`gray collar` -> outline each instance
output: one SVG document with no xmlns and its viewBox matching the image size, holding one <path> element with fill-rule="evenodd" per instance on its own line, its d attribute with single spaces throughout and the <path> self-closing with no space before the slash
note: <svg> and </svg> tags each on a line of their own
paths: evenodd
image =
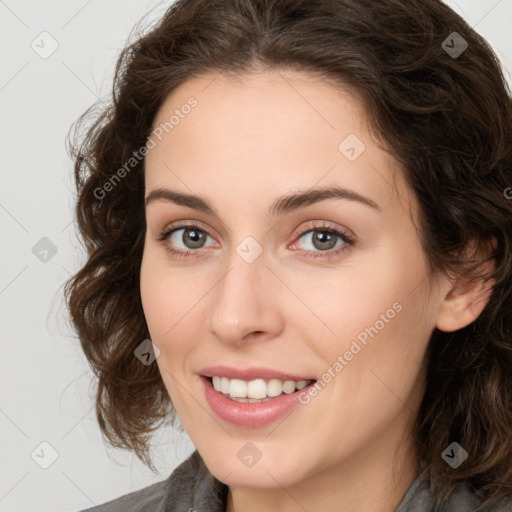
<svg viewBox="0 0 512 512">
<path fill-rule="evenodd" d="M 165 493 L 154 512 L 225 512 L 228 492 L 228 486 L 216 479 L 208 470 L 196 449 L 190 457 L 177 467 L 168 479 L 160 484 L 165 487 Z M 433 501 L 431 491 L 427 485 L 426 470 L 423 470 L 412 484 L 394 512 L 434 512 Z M 436 510 L 438 512 L 473 512 L 483 500 L 471 487 L 467 482 L 461 482 L 454 490 L 445 504 Z M 500 502 L 485 508 L 482 512 L 511 512 L 512 509 L 505 507 L 504 503 Z"/>
<path fill-rule="evenodd" d="M 168 483 L 167 491 L 160 505 L 155 512 L 225 512 L 228 490 L 228 486 L 216 479 L 208 470 L 196 449 L 189 458 L 176 468 L 167 481 Z"/>
</svg>

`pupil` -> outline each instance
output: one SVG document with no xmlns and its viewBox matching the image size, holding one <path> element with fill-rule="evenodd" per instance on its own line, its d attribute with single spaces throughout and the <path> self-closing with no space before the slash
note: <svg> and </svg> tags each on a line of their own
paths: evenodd
<svg viewBox="0 0 512 512">
<path fill-rule="evenodd" d="M 185 231 L 184 236 L 184 243 L 194 248 L 199 247 L 201 247 L 204 238 L 204 234 L 201 232 L 197 230 L 187 230 L 189 231 Z M 185 240 L 186 237 L 187 240 Z"/>
<path fill-rule="evenodd" d="M 319 249 L 328 249 L 333 248 L 335 244 L 333 246 L 332 242 L 333 240 L 335 241 L 333 234 L 333 233 L 328 232 L 325 231 L 321 232 L 316 232 L 316 233 L 313 238 L 313 243 L 319 242 L 318 243 L 320 244 Z M 323 244 L 327 242 L 327 247 Z"/>
</svg>

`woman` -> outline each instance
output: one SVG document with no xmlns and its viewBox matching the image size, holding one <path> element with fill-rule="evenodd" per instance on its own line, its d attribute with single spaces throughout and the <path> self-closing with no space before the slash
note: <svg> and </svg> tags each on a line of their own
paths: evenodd
<svg viewBox="0 0 512 512">
<path fill-rule="evenodd" d="M 512 184 L 512 101 L 498 60 L 485 40 L 439 0 L 279 0 L 185 0 L 172 5 L 157 26 L 124 50 L 117 64 L 113 102 L 74 146 L 78 225 L 88 251 L 88 262 L 67 284 L 68 307 L 85 353 L 98 378 L 97 414 L 101 430 L 112 445 L 132 450 L 151 468 L 148 440 L 155 429 L 178 417 L 197 450 L 164 481 L 90 510 L 155 511 L 439 511 L 507 510 L 512 503 L 512 262 L 512 203 L 507 192 Z"/>
</svg>

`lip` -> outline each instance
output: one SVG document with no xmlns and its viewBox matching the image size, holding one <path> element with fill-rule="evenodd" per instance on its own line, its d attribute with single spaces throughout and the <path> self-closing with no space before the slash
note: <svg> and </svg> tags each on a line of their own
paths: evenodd
<svg viewBox="0 0 512 512">
<path fill-rule="evenodd" d="M 206 399 L 212 411 L 221 419 L 232 424 L 248 427 L 257 428 L 271 423 L 276 421 L 286 414 L 300 403 L 299 398 L 300 393 L 307 392 L 310 386 L 315 384 L 316 380 L 301 390 L 295 392 L 290 394 L 284 394 L 261 403 L 238 402 L 225 397 L 222 393 L 215 390 L 208 377 L 202 376 L 200 378 L 203 384 Z"/>
<path fill-rule="evenodd" d="M 213 366 L 204 368 L 197 373 L 204 377 L 212 377 L 216 376 L 221 377 L 226 377 L 230 379 L 239 379 L 247 381 L 258 379 L 270 380 L 271 379 L 278 379 L 283 381 L 290 380 L 297 381 L 306 380 L 318 380 L 314 377 L 310 376 L 302 376 L 291 374 L 265 367 L 251 367 L 246 369 L 223 366 Z"/>
</svg>

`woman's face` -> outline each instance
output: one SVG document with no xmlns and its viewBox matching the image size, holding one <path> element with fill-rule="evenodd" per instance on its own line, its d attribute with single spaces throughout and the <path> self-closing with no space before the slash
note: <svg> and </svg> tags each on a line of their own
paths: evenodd
<svg viewBox="0 0 512 512">
<path fill-rule="evenodd" d="M 408 430 L 423 391 L 425 374 L 424 355 L 444 291 L 437 285 L 428 293 L 429 274 L 416 229 L 417 205 L 394 160 L 375 145 L 363 130 L 361 106 L 355 98 L 314 77 L 289 71 L 265 71 L 240 79 L 211 75 L 189 80 L 171 94 L 158 112 L 146 163 L 147 232 L 141 269 L 141 296 L 152 341 L 161 351 L 156 361 L 179 418 L 213 475 L 230 485 L 255 488 L 289 486 L 329 471 L 352 472 L 369 464 L 387 464 L 399 446 L 412 461 Z M 263 402 L 240 401 L 247 388 L 252 398 L 280 394 Z M 207 377 L 216 377 L 217 392 Z"/>
</svg>

